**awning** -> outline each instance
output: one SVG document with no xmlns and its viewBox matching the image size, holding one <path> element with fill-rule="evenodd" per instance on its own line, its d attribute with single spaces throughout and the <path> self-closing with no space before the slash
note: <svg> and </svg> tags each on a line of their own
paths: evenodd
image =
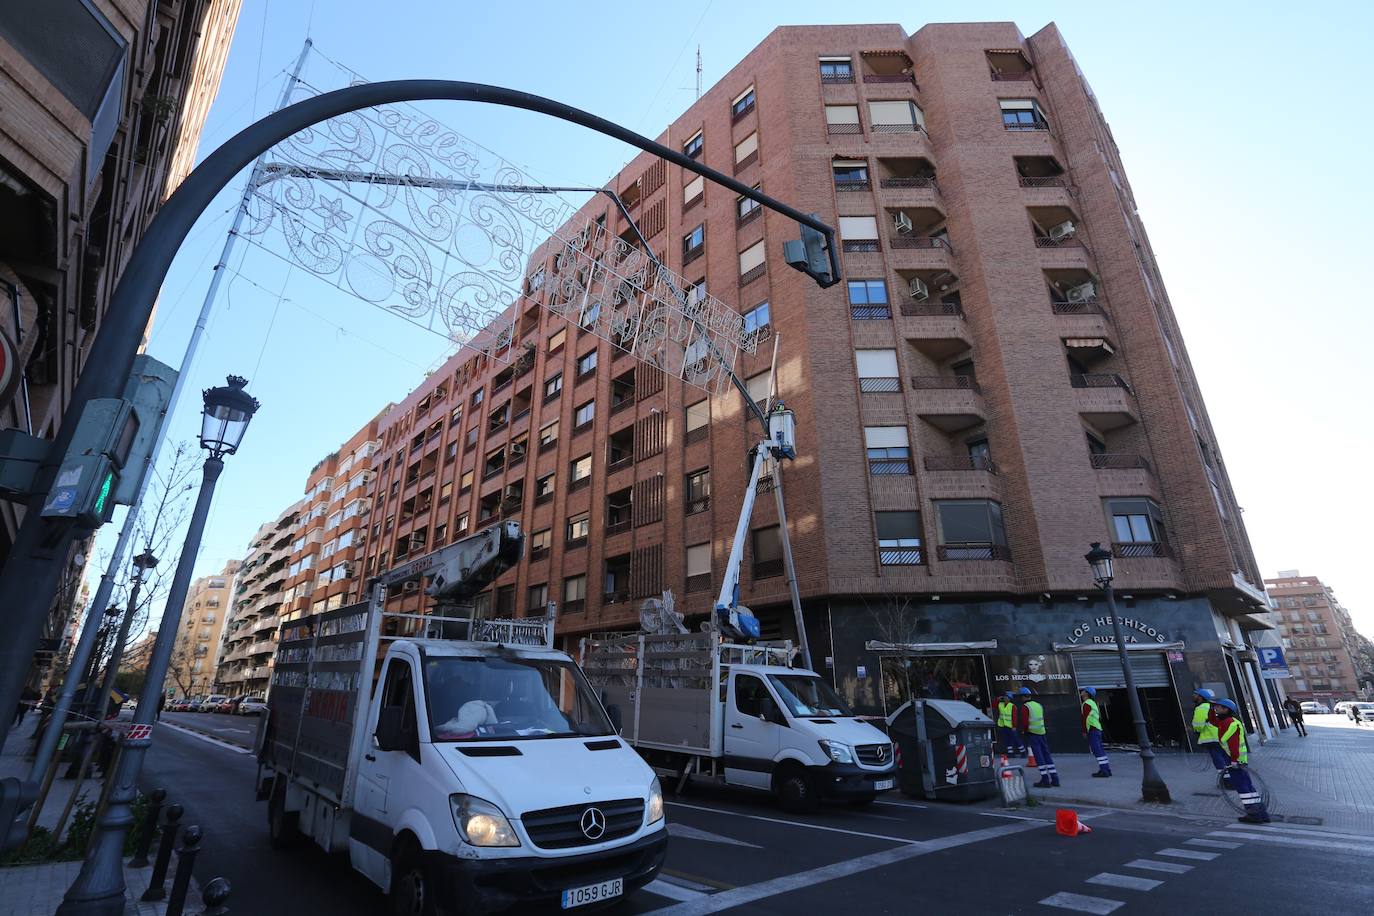
<svg viewBox="0 0 1374 916">
<path fill-rule="evenodd" d="M 1055 642 L 1053 646 L 1055 652 L 1077 653 L 1086 652 L 1115 652 L 1117 648 L 1116 643 L 1072 644 Z M 1180 641 L 1162 643 L 1127 643 L 1125 648 L 1129 651 L 1149 651 L 1180 650 L 1184 648 L 1184 642 Z"/>
<path fill-rule="evenodd" d="M 1104 349 L 1108 352 L 1114 352 L 1110 342 L 1103 338 L 1069 338 L 1064 340 L 1066 346 L 1072 348 L 1087 348 Z"/>
<path fill-rule="evenodd" d="M 865 642 L 865 649 L 869 651 L 892 654 L 915 655 L 944 652 L 962 652 L 975 650 L 996 649 L 998 645 L 997 640 L 960 642 L 896 643 L 872 640 Z"/>
<path fill-rule="evenodd" d="M 881 50 L 867 50 L 861 52 L 862 56 L 867 57 L 900 57 L 905 58 L 910 62 L 910 58 L 906 51 L 899 49 L 883 49 Z"/>
</svg>

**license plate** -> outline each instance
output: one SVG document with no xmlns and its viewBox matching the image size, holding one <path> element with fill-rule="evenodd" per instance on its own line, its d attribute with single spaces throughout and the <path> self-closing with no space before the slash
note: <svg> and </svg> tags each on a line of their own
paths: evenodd
<svg viewBox="0 0 1374 916">
<path fill-rule="evenodd" d="M 618 878 L 613 880 L 566 890 L 562 892 L 561 905 L 563 909 L 572 908 L 620 896 L 623 894 L 623 879 Z"/>
<path fill-rule="evenodd" d="M 883 791 L 893 789 L 895 785 L 895 780 L 893 779 L 874 780 L 874 791 Z"/>
</svg>

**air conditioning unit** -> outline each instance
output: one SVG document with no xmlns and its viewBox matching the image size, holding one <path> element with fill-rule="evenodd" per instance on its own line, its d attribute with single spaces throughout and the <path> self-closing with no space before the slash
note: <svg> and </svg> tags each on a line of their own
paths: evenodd
<svg viewBox="0 0 1374 916">
<path fill-rule="evenodd" d="M 923 301 L 929 298 L 930 292 L 928 287 L 925 282 L 918 277 L 911 279 L 909 290 L 913 299 L 917 301 Z"/>
<path fill-rule="evenodd" d="M 1070 220 L 1067 220 L 1050 228 L 1048 234 L 1051 239 L 1060 239 L 1073 236 L 1076 230 L 1074 223 Z"/>
<path fill-rule="evenodd" d="M 906 234 L 911 232 L 913 228 L 913 224 L 909 216 L 902 212 L 897 212 L 894 216 L 894 222 L 896 230 L 900 233 Z"/>
<path fill-rule="evenodd" d="M 1091 281 L 1070 288 L 1066 293 L 1069 302 L 1082 302 L 1091 300 L 1096 298 L 1096 291 L 1095 284 Z"/>
</svg>

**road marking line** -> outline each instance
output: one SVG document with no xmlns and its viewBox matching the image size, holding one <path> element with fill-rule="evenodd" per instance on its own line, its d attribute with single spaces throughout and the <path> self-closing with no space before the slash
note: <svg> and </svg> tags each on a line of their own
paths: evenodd
<svg viewBox="0 0 1374 916">
<path fill-rule="evenodd" d="M 1250 832 L 1290 834 L 1306 837 L 1308 836 L 1355 842 L 1366 841 L 1366 837 L 1358 834 L 1335 832 L 1302 827 L 1274 824 L 1249 824 L 1236 823 L 1226 825 L 1228 829 Z"/>
<path fill-rule="evenodd" d="M 1210 861 L 1217 858 L 1220 854 L 1216 853 L 1203 852 L 1195 850 L 1172 848 L 1166 848 L 1157 851 L 1155 855 L 1169 856 L 1176 858 L 1191 859 L 1201 861 Z"/>
<path fill-rule="evenodd" d="M 737 839 L 675 822 L 670 822 L 667 827 L 670 836 L 680 838 L 728 845 L 732 845 L 755 849 L 762 849 L 763 847 Z"/>
<path fill-rule="evenodd" d="M 1228 850 L 1240 848 L 1243 844 L 1223 841 L 1197 838 L 1192 838 L 1185 841 L 1186 845 L 1196 846 Z"/>
<path fill-rule="evenodd" d="M 1374 846 L 1338 842 L 1313 838 L 1306 838 L 1273 834 L 1229 832 L 1215 832 L 1211 835 L 1245 839 L 1303 848 L 1319 848 L 1351 852 L 1374 857 Z"/>
<path fill-rule="evenodd" d="M 874 803 L 881 805 L 896 807 L 908 808 L 926 810 L 929 806 L 908 802 L 902 802 L 883 800 L 878 800 Z"/>
<path fill-rule="evenodd" d="M 185 727 L 168 722 L 162 722 L 158 724 L 189 736 L 224 749 L 230 750 L 242 754 L 253 754 L 252 750 L 239 747 L 228 742 L 213 738 Z"/>
<path fill-rule="evenodd" d="M 1067 909 L 1104 916 L 1123 906 L 1124 902 L 1105 898 L 1061 892 L 1038 902 L 1043 905 Z"/>
<path fill-rule="evenodd" d="M 691 901 L 686 901 L 656 912 L 673 916 L 695 916 L 747 905 L 753 902 L 936 852 L 1028 831 L 1038 825 L 1020 823 L 996 826 L 926 841 L 909 841 L 904 845 L 844 861 L 713 894 Z"/>
<path fill-rule="evenodd" d="M 998 812 L 980 812 L 980 816 L 987 816 L 1024 821 L 1035 821 L 1044 823 L 1048 823 L 1047 819 L 1020 815 L 1007 814 Z"/>
<path fill-rule="evenodd" d="M 1149 891 L 1161 885 L 1164 881 L 1128 875 L 1104 872 L 1086 880 L 1085 883 L 1120 888 L 1143 891 Z"/>
<path fill-rule="evenodd" d="M 1192 870 L 1195 866 L 1179 863 L 1158 861 L 1147 859 L 1138 859 L 1125 864 L 1126 867 L 1172 874 L 1183 874 Z"/>
<path fill-rule="evenodd" d="M 857 836 L 904 844 L 912 844 L 920 841 L 909 838 L 871 833 L 844 828 L 833 827 L 791 820 L 744 813 L 728 810 L 694 805 L 678 802 L 665 802 L 666 805 L 717 814 L 721 814 L 748 819 Z"/>
<path fill-rule="evenodd" d="M 695 900 L 709 895 L 704 892 L 684 887 L 659 878 L 642 887 L 647 892 L 676 901 L 682 902 Z"/>
</svg>

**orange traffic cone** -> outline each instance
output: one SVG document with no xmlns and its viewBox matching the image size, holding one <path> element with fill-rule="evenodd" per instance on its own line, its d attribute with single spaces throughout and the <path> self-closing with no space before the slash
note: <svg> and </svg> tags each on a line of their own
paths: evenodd
<svg viewBox="0 0 1374 916">
<path fill-rule="evenodd" d="M 1075 811 L 1071 809 L 1056 809 L 1056 830 L 1060 835 L 1069 836 L 1092 833 L 1092 829 L 1079 821 Z"/>
<path fill-rule="evenodd" d="M 1031 768 L 1039 767 L 1033 750 L 1028 748 L 1027 753 L 1028 754 L 1026 763 L 1026 767 Z"/>
</svg>

